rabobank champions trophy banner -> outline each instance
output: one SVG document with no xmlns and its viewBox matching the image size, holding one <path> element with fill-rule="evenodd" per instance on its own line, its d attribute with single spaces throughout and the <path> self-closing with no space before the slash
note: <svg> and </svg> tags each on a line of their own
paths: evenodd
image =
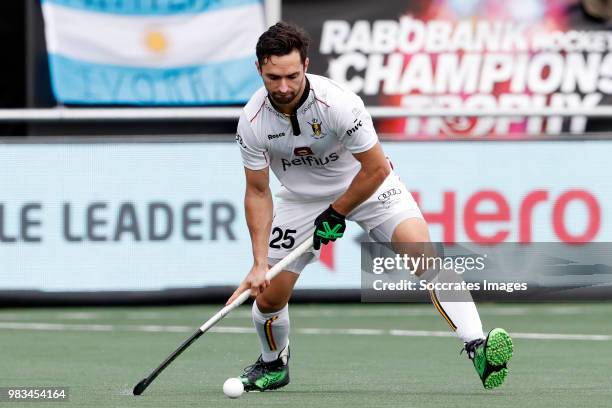
<svg viewBox="0 0 612 408">
<path fill-rule="evenodd" d="M 57 102 L 66 104 L 204 105 L 244 103 L 260 85 L 260 79 L 254 66 L 256 40 L 265 29 L 263 4 L 260 0 L 155 0 L 98 1 L 76 0 L 41 0 L 52 87 Z"/>
<path fill-rule="evenodd" d="M 286 2 L 283 16 L 306 27 L 314 39 L 311 55 L 311 71 L 325 74 L 362 96 L 369 105 L 396 106 L 417 109 L 492 109 L 589 108 L 610 103 L 612 90 L 612 33 L 604 22 L 590 16 L 577 0 L 526 0 L 519 3 L 493 0 L 475 1 L 436 0 L 427 2 L 403 0 L 376 2 L 359 0 L 352 1 L 349 8 L 344 2 L 329 2 L 313 7 L 309 3 Z M 577 134 L 599 129 L 602 122 L 581 117 L 480 118 L 416 118 L 380 121 L 379 131 L 403 137 L 517 135 L 554 135 L 567 132 Z"/>
</svg>

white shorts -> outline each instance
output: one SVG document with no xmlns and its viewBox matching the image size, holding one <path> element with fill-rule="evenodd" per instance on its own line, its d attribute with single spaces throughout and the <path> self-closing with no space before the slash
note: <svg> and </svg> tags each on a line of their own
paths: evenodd
<svg viewBox="0 0 612 408">
<path fill-rule="evenodd" d="M 369 235 L 372 240 L 379 242 L 390 242 L 395 228 L 404 220 L 410 218 L 423 218 L 420 210 L 411 194 L 395 173 L 391 173 L 374 194 L 347 215 L 347 220 L 354 221 L 360 225 Z M 294 201 L 285 199 L 275 203 L 273 222 L 269 242 L 268 263 L 273 265 L 286 256 L 292 249 L 314 233 L 314 220 L 321 213 L 336 199 L 335 198 L 318 201 Z M 289 265 L 286 269 L 299 274 L 306 265 L 318 259 L 320 251 L 313 250 L 305 254 Z"/>
</svg>

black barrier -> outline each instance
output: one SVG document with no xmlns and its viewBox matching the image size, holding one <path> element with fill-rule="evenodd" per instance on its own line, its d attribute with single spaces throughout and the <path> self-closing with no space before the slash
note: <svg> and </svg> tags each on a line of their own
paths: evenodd
<svg viewBox="0 0 612 408">
<path fill-rule="evenodd" d="M 70 292 L 51 292 L 22 290 L 8 291 L 0 291 L 0 307 L 54 307 L 77 306 L 147 306 L 205 304 L 224 304 L 236 287 L 224 286 L 213 287 L 186 289 L 172 289 L 156 291 L 120 291 Z M 357 289 L 334 289 L 330 290 L 316 289 L 296 289 L 291 299 L 292 303 L 336 303 L 359 302 L 361 292 Z"/>
</svg>

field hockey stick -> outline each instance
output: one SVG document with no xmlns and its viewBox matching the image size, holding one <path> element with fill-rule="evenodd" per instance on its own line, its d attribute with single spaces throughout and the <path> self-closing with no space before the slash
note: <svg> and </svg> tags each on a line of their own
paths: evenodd
<svg viewBox="0 0 612 408">
<path fill-rule="evenodd" d="M 146 389 L 164 369 L 192 344 L 196 340 L 222 319 L 230 312 L 246 301 L 250 296 L 250 288 L 243 292 L 231 303 L 223 308 L 208 320 L 194 333 L 186 340 L 153 371 L 147 377 L 143 379 L 133 388 L 133 395 L 141 395 Z M 310 237 L 275 265 L 269 269 L 265 276 L 268 281 L 273 278 L 301 255 L 311 249 L 313 245 L 313 239 Z"/>
</svg>

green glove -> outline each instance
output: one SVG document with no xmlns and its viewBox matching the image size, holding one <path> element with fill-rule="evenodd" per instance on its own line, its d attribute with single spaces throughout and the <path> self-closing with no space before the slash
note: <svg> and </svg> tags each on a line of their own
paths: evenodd
<svg viewBox="0 0 612 408">
<path fill-rule="evenodd" d="M 342 237 L 345 230 L 346 229 L 345 216 L 339 213 L 330 205 L 329 207 L 316 218 L 314 223 L 315 227 L 314 238 L 313 240 L 314 244 L 313 246 L 315 250 L 319 250 L 322 244 L 326 244 L 330 241 L 334 241 L 337 239 Z"/>
</svg>

